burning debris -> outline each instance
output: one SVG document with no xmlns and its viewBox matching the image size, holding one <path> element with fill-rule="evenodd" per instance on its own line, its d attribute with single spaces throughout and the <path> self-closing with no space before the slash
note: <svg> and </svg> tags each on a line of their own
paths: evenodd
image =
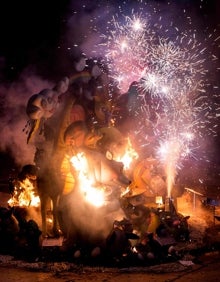
<svg viewBox="0 0 220 282">
<path fill-rule="evenodd" d="M 17 178 L 14 179 L 10 179 L 10 188 L 9 188 L 12 195 L 12 197 L 8 202 L 9 206 L 13 207 L 14 206 L 22 206 L 26 207 L 31 206 L 38 207 L 40 203 L 40 200 L 38 195 L 37 194 L 36 186 L 37 172 L 37 168 L 33 165 L 25 165 L 22 169 Z"/>
</svg>

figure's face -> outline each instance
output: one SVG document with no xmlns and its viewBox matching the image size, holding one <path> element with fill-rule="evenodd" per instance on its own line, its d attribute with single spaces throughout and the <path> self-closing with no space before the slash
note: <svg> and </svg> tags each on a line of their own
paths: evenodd
<svg viewBox="0 0 220 282">
<path fill-rule="evenodd" d="M 104 136 L 99 140 L 98 145 L 99 145 L 101 150 L 102 150 L 106 153 L 106 157 L 109 159 L 117 161 L 121 161 L 122 157 L 124 157 L 125 153 L 126 153 L 128 148 L 129 148 L 129 143 L 128 138 L 125 137 L 119 130 L 114 127 L 105 127 L 100 129 L 100 133 Z"/>
<path fill-rule="evenodd" d="M 73 146 L 71 147 L 77 148 L 82 147 L 84 144 L 85 139 L 86 135 L 86 132 L 84 130 L 80 129 L 77 129 L 77 128 L 71 133 L 72 134 L 67 136 L 65 141 L 66 145 Z"/>
<path fill-rule="evenodd" d="M 123 139 L 113 142 L 111 142 L 108 146 L 108 154 L 111 156 L 107 158 L 109 158 L 118 161 L 123 157 L 126 152 L 127 146 L 128 148 L 128 143 L 126 138 L 123 138 Z"/>
<path fill-rule="evenodd" d="M 54 113 L 56 109 L 57 105 L 58 102 L 56 93 L 54 91 L 50 90 L 49 90 L 45 92 L 41 94 L 40 93 L 41 100 L 40 104 L 41 108 L 42 109 L 44 113 L 44 117 L 47 118 L 51 117 Z"/>
<path fill-rule="evenodd" d="M 32 114 L 31 112 L 30 118 L 35 119 L 39 119 L 43 117 L 46 118 L 50 118 L 54 113 L 57 107 L 58 100 L 57 97 L 56 93 L 52 90 L 45 90 L 41 92 L 40 92 L 33 101 L 31 105 L 36 107 L 36 112 L 35 110 Z"/>
</svg>

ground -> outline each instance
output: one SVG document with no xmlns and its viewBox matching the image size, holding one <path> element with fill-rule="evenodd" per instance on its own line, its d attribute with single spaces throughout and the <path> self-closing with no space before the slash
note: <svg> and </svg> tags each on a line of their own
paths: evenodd
<svg viewBox="0 0 220 282">
<path fill-rule="evenodd" d="M 122 282 L 141 281 L 150 281 L 165 282 L 178 281 L 183 282 L 188 281 L 215 282 L 219 281 L 220 269 L 220 255 L 219 251 L 212 251 L 204 254 L 198 258 L 196 263 L 192 263 L 192 261 L 188 261 L 188 264 L 183 262 L 177 262 L 165 264 L 146 267 L 111 268 L 99 267 L 88 267 L 80 265 L 75 265 L 63 262 L 61 263 L 26 263 L 19 261 L 10 260 L 10 257 L 2 256 L 0 258 L 1 281 L 7 282 L 20 281 L 24 282 L 39 281 L 61 282 L 62 281 L 70 282 L 85 281 L 91 281 L 114 282 L 118 281 Z"/>
<path fill-rule="evenodd" d="M 129 282 L 134 281 L 138 282 L 147 281 L 168 282 L 175 281 L 186 282 L 184 281 L 212 282 L 219 281 L 220 269 L 220 250 L 219 246 L 220 226 L 218 223 L 207 230 L 207 240 L 206 245 L 202 245 L 200 240 L 203 233 L 202 221 L 197 220 L 198 229 L 192 229 L 195 224 L 196 219 L 192 217 L 190 224 L 193 238 L 188 243 L 184 242 L 175 247 L 180 251 L 184 251 L 184 255 L 179 259 L 175 261 L 163 263 L 155 265 L 149 265 L 139 266 L 114 264 L 108 267 L 101 264 L 87 265 L 83 263 L 79 263 L 62 261 L 57 261 L 53 262 L 49 260 L 29 262 L 20 260 L 16 260 L 13 256 L 4 255 L 0 255 L 0 281 L 8 282 L 19 281 L 25 282 L 40 281 L 60 282 L 64 281 L 67 282 L 90 281 L 114 282 L 118 281 L 123 282 Z"/>
</svg>

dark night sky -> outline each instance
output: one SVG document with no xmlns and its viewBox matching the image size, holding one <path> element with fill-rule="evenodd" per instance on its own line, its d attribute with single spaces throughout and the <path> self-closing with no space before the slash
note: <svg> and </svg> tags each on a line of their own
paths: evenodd
<svg viewBox="0 0 220 282">
<path fill-rule="evenodd" d="M 4 74 L 8 77 L 13 77 L 12 78 L 21 72 L 23 68 L 30 64 L 35 64 L 41 66 L 46 63 L 46 67 L 54 67 L 53 64 L 55 57 L 54 51 L 60 39 L 64 17 L 68 2 L 68 0 L 56 1 L 44 1 L 40 0 L 28 1 L 23 0 L 19 1 L 8 0 L 6 1 L 2 0 L 0 6 L 0 27 L 1 41 L 0 54 L 2 58 L 1 66 Z"/>
<path fill-rule="evenodd" d="M 68 51 L 68 47 L 72 47 L 76 39 L 80 42 L 79 38 L 87 27 L 84 20 L 91 16 L 104 13 L 107 6 L 111 8 L 109 14 L 114 14 L 120 5 L 125 10 L 131 7 L 135 8 L 138 2 L 149 2 L 149 7 L 155 6 L 165 15 L 164 18 L 170 20 L 171 16 L 180 26 L 182 23 L 182 19 L 177 12 L 185 9 L 187 15 L 192 15 L 194 22 L 200 26 L 201 38 L 206 31 L 206 26 L 212 30 L 216 28 L 220 29 L 220 0 L 174 0 L 169 1 L 165 0 L 145 1 L 129 0 L 125 1 L 121 0 L 62 0 L 58 1 L 48 0 L 0 0 L 0 34 L 1 38 L 0 45 L 0 84 L 9 86 L 11 82 L 16 82 L 21 74 L 25 70 L 29 68 L 44 79 L 55 81 L 64 75 L 69 75 L 76 55 Z M 77 11 L 76 19 L 71 24 L 70 19 L 73 16 L 75 11 Z M 173 4 L 167 6 L 168 1 Z M 156 14 L 155 21 L 157 21 Z"/>
<path fill-rule="evenodd" d="M 63 60 L 68 60 L 68 53 L 60 53 L 57 47 L 60 43 L 63 48 L 67 42 L 65 35 L 67 32 L 67 20 L 73 15 L 73 11 L 77 10 L 79 14 L 83 12 L 83 14 L 91 14 L 98 8 L 104 8 L 108 3 L 116 7 L 125 2 L 121 0 L 87 1 L 62 0 L 58 1 L 46 0 L 34 0 L 30 1 L 24 0 L 2 0 L 0 3 L 0 33 L 1 37 L 0 52 L 0 73 L 2 79 L 8 78 L 13 79 L 27 66 L 31 64 L 35 65 L 43 75 L 51 75 L 51 70 L 54 75 L 65 70 L 65 66 L 62 65 L 60 57 L 63 56 Z M 190 10 L 194 10 L 196 15 L 200 21 L 203 21 L 205 25 L 216 25 L 219 15 L 220 5 L 218 0 L 180 0 L 168 1 L 162 0 L 156 1 L 144 1 L 152 3 L 156 6 L 160 4 L 164 4 L 168 2 L 172 2 L 182 9 L 186 9 L 190 15 Z M 138 1 L 126 0 L 127 6 L 135 6 Z M 83 9 L 83 4 L 86 4 Z"/>
</svg>

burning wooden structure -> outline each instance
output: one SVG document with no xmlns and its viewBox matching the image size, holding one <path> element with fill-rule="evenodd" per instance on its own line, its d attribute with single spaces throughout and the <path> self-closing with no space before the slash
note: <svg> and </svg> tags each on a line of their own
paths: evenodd
<svg viewBox="0 0 220 282">
<path fill-rule="evenodd" d="M 59 258 L 63 256 L 76 260 L 83 257 L 98 258 L 122 262 L 125 258 L 131 262 L 151 263 L 180 258 L 176 245 L 190 241 L 189 216 L 180 213 L 172 197 L 171 188 L 173 179 L 168 177 L 167 168 L 162 165 L 157 158 L 145 154 L 135 146 L 118 121 L 117 117 L 124 122 L 127 112 L 122 112 L 120 101 L 110 98 L 101 77 L 96 78 L 95 83 L 91 73 L 83 72 L 68 79 L 63 79 L 52 89 L 46 89 L 31 97 L 27 105 L 27 113 L 30 119 L 27 142 L 33 142 L 37 148 L 32 164 L 24 165 L 16 178 L 10 180 L 10 192 L 12 196 L 8 202 L 9 208 L 0 209 L 0 226 L 1 244 L 14 247 L 4 251 L 15 252 L 17 256 L 25 249 L 27 254 L 32 254 L 34 258 L 38 256 L 45 256 L 45 250 L 56 247 L 56 254 Z M 85 90 L 88 86 L 88 81 L 93 81 L 92 101 L 85 98 Z M 36 222 L 32 217 L 34 211 L 38 214 L 41 220 Z"/>
</svg>

